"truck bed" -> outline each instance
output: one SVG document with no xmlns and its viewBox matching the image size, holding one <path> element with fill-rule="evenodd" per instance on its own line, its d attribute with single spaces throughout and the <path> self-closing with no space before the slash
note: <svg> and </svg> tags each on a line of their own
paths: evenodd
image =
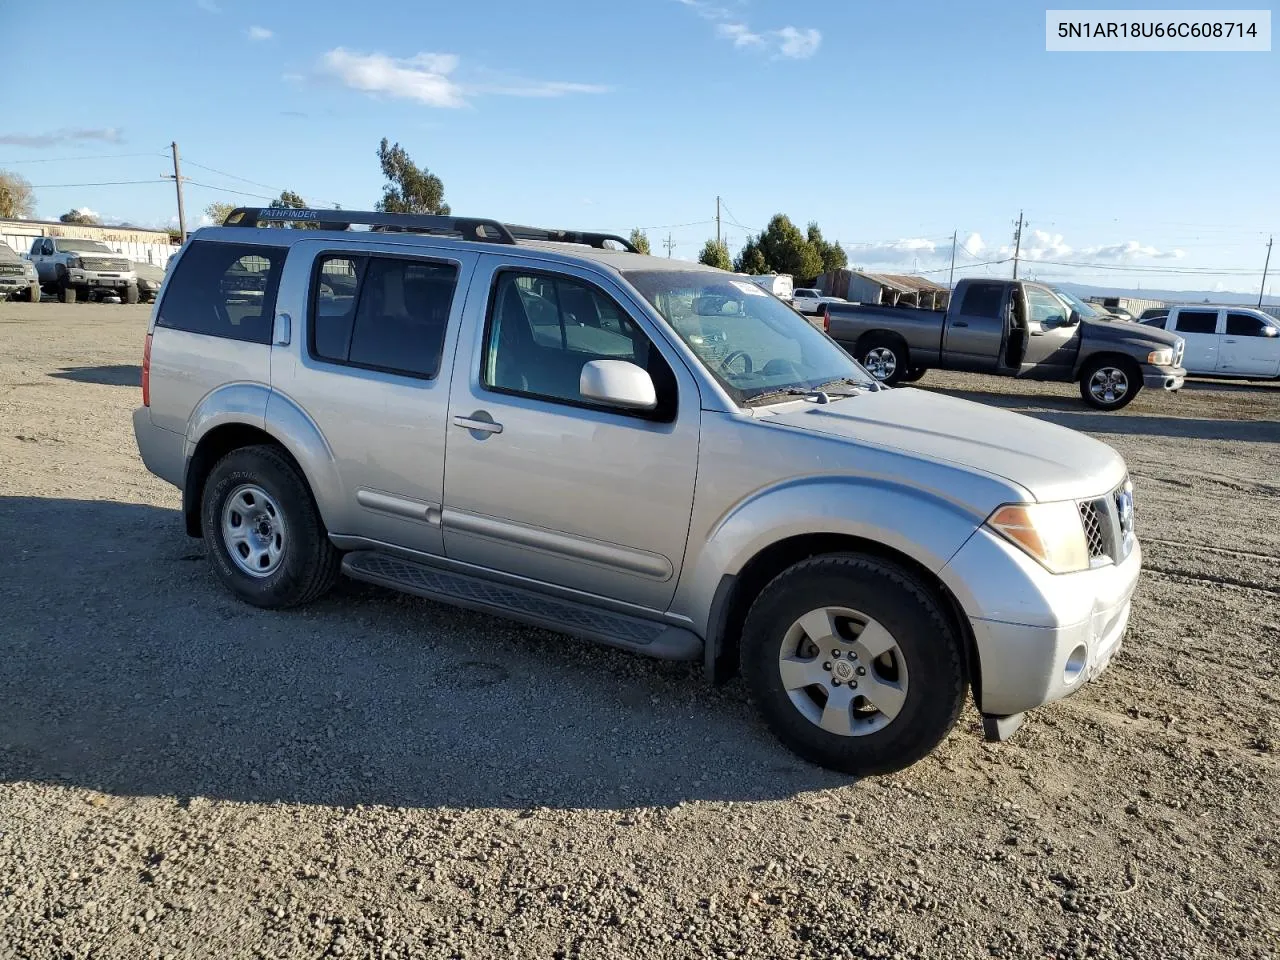
<svg viewBox="0 0 1280 960">
<path fill-rule="evenodd" d="M 942 311 L 872 305 L 833 303 L 826 305 L 829 320 L 828 334 L 850 352 L 865 334 L 880 332 L 899 336 L 907 342 L 913 362 L 920 365 L 935 365 L 939 363 L 946 313 Z"/>
</svg>

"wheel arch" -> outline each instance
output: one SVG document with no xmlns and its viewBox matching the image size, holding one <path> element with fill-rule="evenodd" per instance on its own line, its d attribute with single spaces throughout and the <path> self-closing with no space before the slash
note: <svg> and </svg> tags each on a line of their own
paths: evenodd
<svg viewBox="0 0 1280 960">
<path fill-rule="evenodd" d="M 903 353 L 904 366 L 909 366 L 910 348 L 905 337 L 900 333 L 894 330 L 886 328 L 876 328 L 862 333 L 854 343 L 855 353 L 860 355 L 865 349 L 869 349 L 872 343 L 883 341 L 891 342 L 902 349 Z"/>
<path fill-rule="evenodd" d="M 1085 371 L 1098 364 L 1109 361 L 1118 366 L 1123 366 L 1126 370 L 1135 375 L 1140 383 L 1142 379 L 1142 367 L 1140 362 L 1132 356 L 1122 351 L 1109 349 L 1104 349 L 1092 352 L 1078 361 L 1073 379 L 1078 380 L 1084 375 Z"/>
</svg>

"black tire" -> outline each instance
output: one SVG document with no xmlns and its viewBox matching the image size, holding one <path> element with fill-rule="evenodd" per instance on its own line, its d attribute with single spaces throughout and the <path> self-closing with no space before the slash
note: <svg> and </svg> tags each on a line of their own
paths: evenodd
<svg viewBox="0 0 1280 960">
<path fill-rule="evenodd" d="M 887 773 L 907 767 L 932 751 L 954 726 L 965 699 L 967 684 L 962 642 L 934 594 L 912 574 L 891 562 L 862 554 L 835 554 L 811 558 L 789 568 L 767 585 L 752 606 L 744 626 L 741 649 L 742 672 L 767 725 L 785 745 L 805 759 L 831 769 L 858 776 Z M 784 687 L 778 659 L 791 626 L 810 611 L 832 606 L 850 608 L 870 617 L 889 631 L 905 663 L 907 676 L 905 694 L 898 713 L 881 728 L 858 735 L 843 735 L 827 731 L 803 714 Z"/>
<path fill-rule="evenodd" d="M 266 444 L 236 449 L 217 462 L 206 479 L 201 505 L 202 531 L 214 573 L 235 595 L 255 606 L 278 609 L 311 602 L 330 590 L 339 578 L 341 553 L 331 544 L 306 480 L 281 449 Z M 222 512 L 228 498 L 245 483 L 262 488 L 280 507 L 288 534 L 278 566 L 270 575 L 259 577 L 244 572 L 232 559 L 222 533 Z"/>
<path fill-rule="evenodd" d="M 28 288 L 25 299 L 30 303 L 39 303 L 41 299 L 41 289 L 39 284 L 33 283 Z"/>
<path fill-rule="evenodd" d="M 901 382 L 909 369 L 909 355 L 907 346 L 900 338 L 887 334 L 870 334 L 858 343 L 856 358 L 876 380 L 890 386 Z"/>
<path fill-rule="evenodd" d="M 136 304 L 140 302 L 140 296 L 138 286 L 131 284 L 126 287 L 122 297 L 122 302 L 129 304 Z"/>
<path fill-rule="evenodd" d="M 59 285 L 58 292 L 59 301 L 65 304 L 73 304 L 77 302 L 77 291 L 75 287 L 64 282 Z"/>
<path fill-rule="evenodd" d="M 1079 383 L 1082 399 L 1093 408 L 1106 411 L 1115 411 L 1127 406 L 1143 387 L 1141 368 L 1132 360 L 1125 357 L 1100 357 L 1087 362 L 1082 369 Z M 1123 380 L 1123 389 L 1107 391 L 1094 382 L 1095 376 L 1101 374 L 1111 385 Z M 1115 396 L 1111 401 L 1106 396 Z"/>
<path fill-rule="evenodd" d="M 922 367 L 910 367 L 898 382 L 905 383 L 913 383 L 918 381 L 928 372 L 928 368 Z"/>
</svg>

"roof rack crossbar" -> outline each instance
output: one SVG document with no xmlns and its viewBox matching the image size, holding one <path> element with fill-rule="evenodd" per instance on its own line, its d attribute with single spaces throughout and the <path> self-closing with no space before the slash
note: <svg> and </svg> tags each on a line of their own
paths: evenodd
<svg viewBox="0 0 1280 960">
<path fill-rule="evenodd" d="M 582 244 L 605 250 L 605 241 L 613 241 L 621 245 L 626 252 L 639 253 L 636 247 L 626 238 L 613 234 L 588 231 L 553 229 L 511 224 L 505 224 L 506 227 L 515 238 L 520 239 Z"/>
<path fill-rule="evenodd" d="M 332 210 L 280 207 L 244 207 L 235 209 L 225 218 L 224 226 L 254 228 L 260 223 L 299 223 L 314 224 L 318 229 L 345 230 L 352 224 L 358 224 L 404 231 L 440 234 L 456 234 L 467 240 L 508 244 L 515 244 L 515 238 L 505 225 L 497 220 L 441 215 L 407 214 L 366 211 Z"/>
</svg>

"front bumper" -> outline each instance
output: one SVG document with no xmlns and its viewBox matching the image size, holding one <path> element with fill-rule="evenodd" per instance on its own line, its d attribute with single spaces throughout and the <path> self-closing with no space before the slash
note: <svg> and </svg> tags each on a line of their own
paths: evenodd
<svg viewBox="0 0 1280 960">
<path fill-rule="evenodd" d="M 21 275 L 1 275 L 0 280 L 0 297 L 5 297 L 24 292 L 30 287 L 39 285 L 37 278 Z"/>
<path fill-rule="evenodd" d="M 1130 616 L 1131 600 L 1141 568 L 1141 549 L 1135 541 L 1129 555 L 1119 562 L 1072 574 L 1052 574 L 1012 544 L 985 528 L 980 528 L 942 570 L 942 577 L 962 605 L 972 628 L 979 664 L 978 708 L 986 715 L 1012 715 L 1074 693 L 1104 670 L 1121 644 Z"/>
<path fill-rule="evenodd" d="M 1143 380 L 1146 387 L 1175 391 L 1183 386 L 1187 373 L 1186 369 L 1182 367 L 1161 367 L 1149 365 L 1143 365 Z"/>
<path fill-rule="evenodd" d="M 131 285 L 136 284 L 136 277 L 128 274 L 104 273 L 74 269 L 67 271 L 68 282 L 71 286 L 82 287 L 89 287 L 97 289 L 124 289 Z"/>
</svg>

